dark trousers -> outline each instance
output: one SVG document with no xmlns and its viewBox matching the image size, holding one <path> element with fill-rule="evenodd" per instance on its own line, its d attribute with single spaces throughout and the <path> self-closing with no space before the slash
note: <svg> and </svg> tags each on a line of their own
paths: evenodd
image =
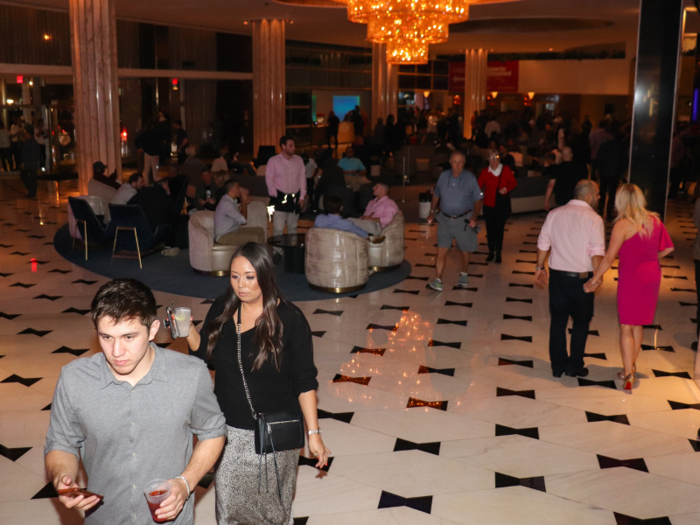
<svg viewBox="0 0 700 525">
<path fill-rule="evenodd" d="M 0 167 L 3 167 L 7 171 L 11 171 L 13 167 L 12 151 L 11 148 L 0 148 Z"/>
<path fill-rule="evenodd" d="M 489 252 L 501 251 L 502 249 L 505 226 L 508 216 L 509 215 L 503 213 L 492 207 L 484 206 L 483 210 L 485 219 Z"/>
<path fill-rule="evenodd" d="M 30 170 L 22 169 L 20 172 L 20 177 L 24 185 L 28 192 L 28 197 L 35 197 L 37 190 L 37 174 L 35 170 Z"/>
<path fill-rule="evenodd" d="M 683 172 L 681 168 L 670 168 L 670 185 L 668 194 L 668 198 L 676 198 L 682 181 L 683 176 Z"/>
<path fill-rule="evenodd" d="M 552 369 L 553 373 L 575 372 L 584 366 L 583 356 L 587 339 L 590 322 L 593 316 L 594 306 L 594 294 L 585 292 L 583 286 L 588 278 L 581 279 L 576 277 L 569 276 L 551 269 L 549 281 L 550 307 L 551 316 L 549 350 Z M 570 355 L 567 351 L 567 337 L 566 333 L 569 317 L 573 318 L 573 326 L 570 345 Z"/>
<path fill-rule="evenodd" d="M 20 142 L 12 142 L 11 145 L 12 157 L 13 155 L 15 165 L 15 169 L 19 169 L 21 162 L 21 156 L 22 146 Z"/>
<path fill-rule="evenodd" d="M 617 188 L 619 182 L 618 178 L 601 177 L 599 190 L 600 196 L 598 207 L 599 214 L 602 215 L 605 208 L 606 196 L 608 200 L 607 205 L 607 219 L 611 220 L 613 217 L 615 209 L 615 199 Z"/>
<path fill-rule="evenodd" d="M 697 301 L 698 305 L 696 309 L 696 335 L 700 337 L 700 260 L 694 260 L 695 270 L 696 293 L 697 297 Z"/>
</svg>

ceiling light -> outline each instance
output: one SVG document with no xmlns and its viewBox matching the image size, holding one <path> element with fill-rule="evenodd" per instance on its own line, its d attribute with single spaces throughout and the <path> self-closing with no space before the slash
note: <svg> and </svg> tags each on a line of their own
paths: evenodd
<svg viewBox="0 0 700 525">
<path fill-rule="evenodd" d="M 14 99 L 12 99 L 8 98 L 7 100 L 6 98 L 6 102 L 9 106 L 10 105 L 14 104 Z"/>
</svg>

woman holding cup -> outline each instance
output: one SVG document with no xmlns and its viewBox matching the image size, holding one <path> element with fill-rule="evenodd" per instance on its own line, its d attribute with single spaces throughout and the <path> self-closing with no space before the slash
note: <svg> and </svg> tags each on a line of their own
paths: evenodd
<svg viewBox="0 0 700 525">
<path fill-rule="evenodd" d="M 213 303 L 199 334 L 193 325 L 187 338 L 191 353 L 209 362 L 216 371 L 215 392 L 228 426 L 228 440 L 216 477 L 216 512 L 219 525 L 242 523 L 249 525 L 280 525 L 290 523 L 292 501 L 295 489 L 299 450 L 291 449 L 262 456 L 255 451 L 260 417 L 272 414 L 302 412 L 308 435 L 308 448 L 317 460 L 316 467 L 326 466 L 330 452 L 324 445 L 318 423 L 316 394 L 317 384 L 310 327 L 302 312 L 282 297 L 276 285 L 274 265 L 266 246 L 250 242 L 238 249 L 233 255 L 230 267 L 230 284 L 225 294 Z"/>
</svg>

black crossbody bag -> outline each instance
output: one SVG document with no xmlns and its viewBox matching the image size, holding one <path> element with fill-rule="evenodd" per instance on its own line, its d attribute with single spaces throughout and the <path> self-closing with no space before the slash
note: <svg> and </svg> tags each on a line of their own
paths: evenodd
<svg viewBox="0 0 700 525">
<path fill-rule="evenodd" d="M 503 177 L 503 172 L 501 172 L 495 198 L 495 208 L 500 214 L 505 215 L 510 215 L 512 211 L 510 192 L 509 192 L 504 195 L 500 193 L 501 184 Z"/>
<path fill-rule="evenodd" d="M 279 497 L 281 501 L 281 487 L 275 452 L 304 448 L 305 442 L 303 413 L 299 410 L 261 413 L 255 413 L 245 375 L 242 360 L 241 337 L 241 309 L 239 305 L 237 324 L 237 344 L 238 362 L 248 403 L 255 422 L 255 452 L 260 456 L 259 469 L 258 491 L 260 492 L 262 461 L 263 455 L 267 465 L 267 454 L 272 454 L 276 473 Z"/>
</svg>

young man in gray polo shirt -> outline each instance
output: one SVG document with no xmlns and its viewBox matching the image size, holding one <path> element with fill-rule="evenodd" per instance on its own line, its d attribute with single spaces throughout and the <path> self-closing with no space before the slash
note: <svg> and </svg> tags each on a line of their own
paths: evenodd
<svg viewBox="0 0 700 525">
<path fill-rule="evenodd" d="M 152 342 L 159 328 L 155 298 L 149 288 L 135 279 L 116 279 L 102 286 L 92 301 L 92 316 L 103 352 L 88 358 L 77 359 L 63 368 L 55 390 L 45 448 L 45 464 L 48 475 L 57 490 L 79 487 L 77 481 L 81 459 L 88 476 L 88 490 L 105 498 L 59 495 L 59 500 L 67 507 L 86 511 L 86 525 L 103 525 L 144 524 L 153 522 L 144 494 L 145 485 L 155 478 L 168 479 L 172 485 L 171 494 L 156 512 L 160 520 L 179 525 L 193 525 L 194 498 L 189 497 L 199 481 L 214 465 L 225 444 L 226 425 L 213 391 L 212 381 L 206 365 L 199 359 L 158 347 Z M 193 450 L 193 433 L 199 440 Z"/>
<path fill-rule="evenodd" d="M 463 169 L 467 158 L 461 151 L 456 150 L 451 153 L 450 161 L 451 169 L 443 172 L 439 177 L 432 200 L 430 214 L 426 222 L 431 225 L 436 218 L 438 222 L 437 241 L 436 279 L 427 285 L 430 289 L 441 292 L 443 290 L 442 277 L 446 262 L 447 254 L 454 240 L 461 255 L 461 271 L 458 282 L 458 288 L 468 288 L 468 269 L 471 253 L 477 250 L 478 244 L 476 227 L 483 199 L 476 177 L 468 170 Z"/>
</svg>

